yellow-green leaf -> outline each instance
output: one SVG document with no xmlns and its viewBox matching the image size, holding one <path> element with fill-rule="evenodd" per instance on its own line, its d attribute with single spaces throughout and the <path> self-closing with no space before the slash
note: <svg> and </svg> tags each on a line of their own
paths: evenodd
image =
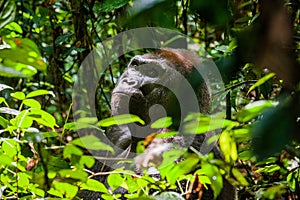
<svg viewBox="0 0 300 200">
<path fill-rule="evenodd" d="M 136 115 L 128 114 L 123 114 L 121 115 L 115 116 L 101 120 L 98 124 L 103 127 L 108 127 L 114 125 L 118 125 L 127 124 L 131 123 L 138 122 L 143 125 L 146 123 Z"/>
<path fill-rule="evenodd" d="M 99 138 L 93 135 L 89 135 L 87 136 L 81 137 L 74 140 L 71 143 L 78 146 L 83 147 L 90 150 L 107 150 L 113 152 L 114 152 L 113 148 L 110 146 L 102 142 L 101 142 Z"/>
<path fill-rule="evenodd" d="M 270 79 L 275 76 L 275 73 L 270 73 L 261 78 L 254 84 L 249 88 L 248 93 L 248 94 L 254 89 L 259 86 L 263 84 Z"/>
<path fill-rule="evenodd" d="M 163 117 L 165 118 L 161 118 L 157 120 L 151 124 L 151 128 L 166 128 L 172 125 L 172 118 L 170 117 Z"/>
</svg>

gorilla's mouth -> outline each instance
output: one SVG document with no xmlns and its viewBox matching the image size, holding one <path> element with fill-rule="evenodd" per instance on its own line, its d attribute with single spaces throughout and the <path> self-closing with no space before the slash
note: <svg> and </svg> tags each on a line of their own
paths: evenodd
<svg viewBox="0 0 300 200">
<path fill-rule="evenodd" d="M 114 111 L 113 115 L 127 114 L 131 114 L 139 116 L 145 123 L 146 126 L 150 121 L 148 114 L 148 109 L 149 109 L 147 97 L 146 99 L 144 95 L 141 91 L 131 94 L 120 92 L 115 92 L 112 94 L 115 101 L 113 105 L 112 106 L 112 110 Z"/>
<path fill-rule="evenodd" d="M 151 121 L 149 114 L 149 108 L 154 105 L 157 104 L 162 104 L 161 100 L 163 99 L 164 95 L 163 91 L 164 91 L 161 87 L 161 86 L 154 84 L 148 84 L 138 88 L 131 88 L 132 90 L 128 93 L 120 91 L 114 91 L 112 95 L 113 95 L 114 101 L 114 105 L 112 105 L 112 110 L 116 112 L 112 114 L 114 115 L 127 114 L 133 114 L 138 116 L 145 122 L 145 126 L 150 125 Z"/>
</svg>

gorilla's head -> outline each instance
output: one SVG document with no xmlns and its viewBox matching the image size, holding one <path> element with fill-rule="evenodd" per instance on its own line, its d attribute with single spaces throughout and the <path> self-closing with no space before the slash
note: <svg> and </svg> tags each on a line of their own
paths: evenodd
<svg viewBox="0 0 300 200">
<path fill-rule="evenodd" d="M 201 77 L 194 68 L 200 66 L 200 62 L 198 56 L 186 50 L 178 49 L 163 49 L 154 53 L 150 53 L 140 56 L 135 56 L 130 62 L 128 66 L 120 78 L 112 94 L 112 99 L 111 103 L 112 109 L 112 115 L 116 115 L 128 113 L 137 115 L 148 124 L 152 121 L 162 117 L 161 115 L 171 116 L 175 122 L 180 120 L 180 116 L 182 115 L 178 98 L 183 98 L 187 102 L 189 97 L 185 93 L 182 82 L 188 80 L 195 92 L 198 98 L 202 98 L 199 100 L 201 112 L 207 113 L 209 108 L 209 97 L 206 86 Z M 159 105 L 165 110 L 159 109 L 154 109 L 150 120 L 149 112 L 150 108 L 155 105 Z"/>
</svg>

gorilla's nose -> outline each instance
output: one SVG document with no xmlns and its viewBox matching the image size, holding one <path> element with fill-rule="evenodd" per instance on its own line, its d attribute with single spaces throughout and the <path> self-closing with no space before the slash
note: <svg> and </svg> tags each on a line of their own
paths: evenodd
<svg viewBox="0 0 300 200">
<path fill-rule="evenodd" d="M 126 85 L 132 87 L 136 87 L 138 85 L 138 81 L 134 79 L 128 78 L 124 78 L 122 82 L 126 88 Z"/>
</svg>

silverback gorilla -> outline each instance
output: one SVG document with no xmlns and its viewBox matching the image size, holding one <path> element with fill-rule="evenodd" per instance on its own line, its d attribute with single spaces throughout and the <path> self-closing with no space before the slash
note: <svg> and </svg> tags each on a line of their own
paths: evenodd
<svg viewBox="0 0 300 200">
<path fill-rule="evenodd" d="M 137 142 L 144 139 L 151 133 L 161 131 L 151 129 L 150 124 L 160 118 L 167 116 L 172 117 L 173 123 L 171 129 L 180 131 L 180 125 L 185 116 L 191 112 L 200 112 L 206 114 L 210 113 L 210 93 L 205 81 L 205 77 L 202 77 L 196 67 L 202 66 L 199 57 L 195 54 L 187 50 L 179 49 L 162 49 L 153 53 L 149 53 L 133 57 L 124 72 L 119 79 L 117 84 L 112 93 L 111 106 L 112 112 L 112 116 L 123 114 L 133 114 L 139 116 L 145 123 L 144 127 L 134 123 L 127 125 L 122 125 L 113 127 L 106 132 L 107 137 L 117 148 L 116 152 L 118 157 L 134 157 L 129 154 L 136 151 Z M 226 181 L 224 181 L 224 188 L 219 199 L 235 199 L 235 189 Z M 198 150 L 204 140 L 205 135 L 197 135 L 190 144 Z M 213 151 L 218 158 L 222 158 L 221 154 L 218 149 L 218 147 L 214 147 Z M 192 102 L 189 91 L 193 91 L 196 101 Z M 186 87 L 185 81 L 187 81 L 190 88 Z"/>
</svg>

